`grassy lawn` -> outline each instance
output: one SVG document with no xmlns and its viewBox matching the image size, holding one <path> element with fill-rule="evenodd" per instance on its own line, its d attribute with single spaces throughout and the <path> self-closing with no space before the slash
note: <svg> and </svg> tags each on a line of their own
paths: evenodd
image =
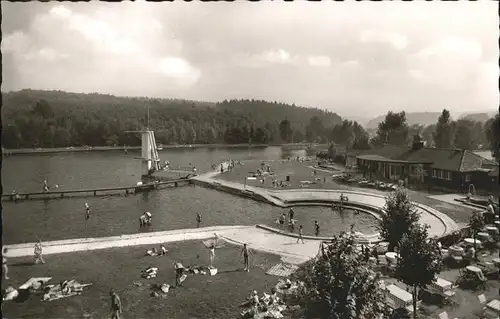
<svg viewBox="0 0 500 319">
<path fill-rule="evenodd" d="M 329 172 L 322 170 L 316 170 L 316 175 L 313 174 L 314 169 L 307 166 L 313 166 L 317 164 L 316 160 L 302 163 L 294 161 L 273 161 L 269 163 L 275 175 L 273 177 L 267 176 L 262 184 L 259 180 L 251 181 L 247 181 L 247 185 L 271 189 L 299 189 L 302 181 L 315 181 L 316 183 L 308 186 L 304 189 L 310 188 L 319 189 L 330 189 L 347 190 L 368 192 L 386 196 L 387 191 L 377 190 L 378 189 L 356 187 L 356 184 L 348 185 L 332 180 L 332 175 L 340 174 L 341 171 L 337 172 Z M 466 208 L 461 206 L 448 204 L 441 201 L 430 198 L 426 192 L 409 190 L 410 196 L 414 201 L 434 208 L 446 214 L 458 223 L 467 223 L 473 209 Z M 229 181 L 243 183 L 246 177 L 259 168 L 261 162 L 255 161 L 245 162 L 244 165 L 236 165 L 233 170 L 217 176 L 216 178 Z M 272 184 L 273 179 L 281 180 L 285 181 L 286 175 L 290 175 L 290 182 L 287 182 L 288 186 L 284 188 L 274 188 Z M 343 167 L 337 165 L 339 168 Z"/>
<path fill-rule="evenodd" d="M 3 315 L 8 318 L 83 318 L 87 313 L 89 318 L 105 318 L 109 313 L 109 291 L 112 287 L 123 300 L 123 318 L 236 318 L 240 310 L 238 306 L 254 289 L 260 293 L 271 290 L 279 278 L 264 274 L 271 266 L 279 262 L 279 256 L 255 252 L 250 273 L 242 271 L 243 266 L 239 247 L 227 246 L 216 251 L 215 265 L 220 272 L 215 276 L 189 275 L 182 288 L 170 290 L 166 297 L 151 297 L 151 284 L 160 284 L 165 283 L 173 285 L 175 278 L 173 263 L 177 261 L 182 262 L 185 267 L 196 264 L 205 266 L 208 262 L 208 251 L 201 241 L 170 243 L 166 246 L 169 252 L 166 256 L 158 257 L 144 256 L 145 250 L 152 247 L 140 246 L 45 256 L 46 265 L 31 265 L 31 258 L 13 258 L 8 260 L 10 281 L 16 288 L 32 277 L 53 277 L 49 283 L 56 284 L 61 280 L 75 279 L 82 283 L 93 283 L 93 286 L 86 287 L 82 295 L 49 302 L 41 302 L 41 296 L 31 296 L 24 304 L 11 301 L 3 303 Z M 141 270 L 149 266 L 158 267 L 158 276 L 153 279 L 141 279 Z M 2 280 L 2 287 L 6 288 L 6 282 Z M 143 284 L 138 287 L 134 282 Z"/>
<path fill-rule="evenodd" d="M 168 256 L 158 257 L 144 256 L 144 251 L 152 246 L 140 246 L 45 256 L 45 265 L 31 265 L 31 258 L 17 258 L 9 259 L 9 282 L 17 287 L 33 276 L 41 277 L 48 276 L 54 277 L 49 283 L 56 284 L 61 280 L 75 279 L 82 283 L 93 283 L 94 285 L 85 289 L 82 295 L 44 303 L 39 296 L 31 296 L 24 304 L 11 301 L 3 303 L 3 315 L 8 318 L 105 318 L 109 313 L 109 289 L 113 288 L 122 298 L 124 318 L 237 318 L 240 311 L 239 305 L 252 291 L 267 292 L 276 284 L 279 278 L 264 274 L 271 266 L 279 262 L 279 257 L 254 251 L 253 267 L 250 273 L 243 272 L 239 248 L 229 245 L 216 251 L 215 265 L 220 269 L 217 276 L 189 275 L 181 288 L 176 289 L 172 288 L 166 297 L 150 297 L 152 284 L 166 283 L 172 285 L 175 277 L 172 265 L 176 261 L 180 261 L 186 266 L 197 264 L 206 265 L 209 253 L 200 240 L 165 245 L 169 251 Z M 487 299 L 498 298 L 499 280 L 489 280 L 485 291 L 456 290 L 452 305 L 444 306 L 421 304 L 421 314 L 425 317 L 435 317 L 445 310 L 453 318 L 476 318 L 482 307 L 476 297 L 484 293 Z M 140 271 L 148 266 L 159 267 L 158 277 L 149 280 L 140 278 Z M 439 276 L 453 282 L 458 278 L 459 270 L 445 270 Z M 485 258 L 490 259 L 499 253 Z M 4 288 L 7 282 L 1 281 Z M 401 283 L 396 284 L 404 287 Z"/>
</svg>

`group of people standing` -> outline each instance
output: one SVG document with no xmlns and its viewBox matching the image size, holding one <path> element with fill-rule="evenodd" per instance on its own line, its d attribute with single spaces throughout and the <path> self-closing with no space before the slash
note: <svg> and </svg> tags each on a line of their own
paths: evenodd
<svg viewBox="0 0 500 319">
<path fill-rule="evenodd" d="M 294 232 L 295 228 L 296 220 L 294 219 L 295 215 L 295 211 L 291 208 L 288 213 L 288 228 L 290 232 Z M 287 216 L 284 212 L 276 221 L 277 225 L 284 230 L 286 222 L 287 222 Z M 300 224 L 298 230 L 298 234 L 297 243 L 301 242 L 304 243 L 303 234 L 303 226 L 304 225 Z M 314 220 L 314 226 L 315 236 L 319 236 L 320 234 L 320 226 L 318 220 Z"/>
<path fill-rule="evenodd" d="M 34 248 L 34 264 L 45 264 L 45 262 L 43 258 L 43 247 L 40 239 L 35 243 Z M 8 273 L 8 267 L 6 255 L 8 251 L 8 247 L 4 247 L 2 253 L 3 261 L 2 266 L 3 276 L 5 280 L 9 280 Z"/>
</svg>

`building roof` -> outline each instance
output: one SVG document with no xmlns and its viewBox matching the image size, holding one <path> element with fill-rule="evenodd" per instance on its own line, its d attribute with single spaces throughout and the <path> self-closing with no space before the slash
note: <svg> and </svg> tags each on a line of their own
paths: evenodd
<svg viewBox="0 0 500 319">
<path fill-rule="evenodd" d="M 431 164 L 431 168 L 450 171 L 465 172 L 473 171 L 481 167 L 485 164 L 492 165 L 493 162 L 468 150 L 435 148 L 422 148 L 414 151 L 411 147 L 406 146 L 384 145 L 384 146 L 363 152 L 356 158 L 381 162 L 422 163 L 427 163 Z"/>
<path fill-rule="evenodd" d="M 393 159 L 377 155 L 373 155 L 367 154 L 369 155 L 361 155 L 356 157 L 363 160 L 368 160 L 381 162 L 392 163 L 398 163 L 417 164 L 430 164 L 434 163 L 430 160 L 421 159 L 417 160 L 403 160 Z"/>
</svg>

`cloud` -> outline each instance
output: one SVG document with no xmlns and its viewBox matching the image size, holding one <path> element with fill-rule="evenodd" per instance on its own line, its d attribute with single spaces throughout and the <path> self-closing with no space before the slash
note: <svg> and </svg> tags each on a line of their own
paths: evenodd
<svg viewBox="0 0 500 319">
<path fill-rule="evenodd" d="M 408 41 L 406 37 L 401 34 L 394 32 L 384 32 L 372 30 L 364 30 L 360 36 L 360 41 L 366 43 L 388 43 L 392 45 L 395 49 L 401 50 L 407 47 Z"/>
<path fill-rule="evenodd" d="M 274 1 L 222 3 L 218 5 L 196 2 L 153 3 L 141 1 L 116 3 L 55 3 L 51 2 L 3 3 L 2 40 L 4 90 L 35 89 L 56 89 L 81 92 L 100 92 L 121 95 L 148 95 L 162 97 L 177 97 L 202 100 L 222 100 L 228 98 L 257 98 L 282 101 L 308 106 L 319 106 L 343 114 L 356 113 L 376 116 L 389 110 L 423 111 L 446 107 L 453 111 L 483 109 L 498 104 L 498 34 L 497 4 L 493 2 L 415 2 L 411 4 L 389 1 L 375 3 L 324 1 L 320 3 L 296 2 L 285 4 Z"/>
<path fill-rule="evenodd" d="M 478 42 L 471 39 L 464 38 L 446 37 L 435 42 L 417 52 L 409 57 L 411 67 L 409 71 L 410 75 L 419 81 L 429 85 L 440 86 L 449 89 L 457 89 L 467 84 L 477 71 L 482 57 L 482 47 Z"/>
<path fill-rule="evenodd" d="M 262 59 L 265 61 L 272 63 L 284 63 L 284 64 L 293 62 L 290 53 L 282 49 L 277 49 L 279 50 L 270 50 L 263 53 L 258 57 Z"/>
<path fill-rule="evenodd" d="M 35 16 L 28 30 L 14 32 L 6 36 L 2 44 L 2 50 L 11 54 L 18 70 L 24 74 L 23 79 L 26 86 L 45 89 L 57 80 L 39 81 L 29 84 L 28 76 L 35 76 L 37 72 L 50 74 L 49 65 L 53 68 L 55 62 L 65 60 L 65 64 L 60 64 L 59 77 L 73 78 L 78 83 L 81 78 L 88 82 L 81 86 L 96 91 L 109 91 L 115 94 L 123 94 L 123 89 L 117 89 L 120 85 L 127 91 L 132 80 L 143 88 L 148 85 L 153 88 L 161 85 L 167 87 L 166 91 L 182 90 L 196 84 L 202 72 L 182 56 L 182 43 L 171 34 L 166 33 L 161 23 L 156 19 L 148 17 L 148 11 L 134 10 L 139 7 L 130 7 L 118 14 L 110 8 L 103 7 L 89 13 L 73 11 L 64 4 L 50 7 Z M 79 64 L 87 65 L 83 69 L 77 66 Z M 125 86 L 123 80 L 128 81 Z M 62 84 L 66 88 L 70 85 Z"/>
<path fill-rule="evenodd" d="M 189 62 L 184 59 L 176 57 L 165 57 L 160 60 L 160 70 L 165 76 L 180 80 L 182 84 L 189 86 L 195 84 L 199 78 L 201 74 L 199 70 L 190 65 Z"/>
<path fill-rule="evenodd" d="M 325 67 L 329 67 L 331 64 L 331 60 L 329 57 L 325 56 L 309 56 L 307 59 L 309 64 L 312 66 Z"/>
</svg>

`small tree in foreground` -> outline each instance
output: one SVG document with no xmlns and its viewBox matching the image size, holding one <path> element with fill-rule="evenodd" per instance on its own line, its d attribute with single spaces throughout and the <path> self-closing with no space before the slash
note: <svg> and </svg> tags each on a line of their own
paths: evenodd
<svg viewBox="0 0 500 319">
<path fill-rule="evenodd" d="M 297 296 L 303 311 L 301 318 L 326 318 L 331 319 L 378 318 L 384 314 L 385 307 L 384 303 L 385 299 L 383 290 L 380 286 L 378 275 L 368 269 L 364 264 L 362 255 L 355 248 L 353 235 L 343 234 L 327 245 L 323 246 L 319 255 L 314 259 L 301 266 L 296 275 L 297 279 L 305 284 L 300 288 Z"/>
<path fill-rule="evenodd" d="M 478 260 L 477 259 L 477 255 L 476 242 L 477 233 L 479 233 L 485 225 L 485 221 L 482 212 L 478 211 L 476 211 L 470 216 L 468 225 L 470 228 L 472 232 L 474 243 L 474 259 Z"/>
<path fill-rule="evenodd" d="M 395 273 L 395 277 L 403 282 L 407 285 L 413 288 L 412 294 L 413 298 L 414 319 L 417 317 L 417 309 L 418 289 L 423 288 L 427 285 L 435 281 L 436 275 L 440 273 L 442 265 L 442 259 L 437 240 L 428 238 L 427 225 L 415 225 L 408 233 L 404 234 L 399 247 L 399 258 Z"/>
<path fill-rule="evenodd" d="M 386 198 L 386 203 L 384 208 L 385 212 L 381 219 L 378 227 L 382 238 L 389 243 L 388 247 L 389 251 L 394 251 L 394 248 L 397 247 L 404 234 L 408 232 L 414 226 L 418 223 L 419 216 L 406 190 L 399 186 L 395 191 L 390 193 Z"/>
</svg>

